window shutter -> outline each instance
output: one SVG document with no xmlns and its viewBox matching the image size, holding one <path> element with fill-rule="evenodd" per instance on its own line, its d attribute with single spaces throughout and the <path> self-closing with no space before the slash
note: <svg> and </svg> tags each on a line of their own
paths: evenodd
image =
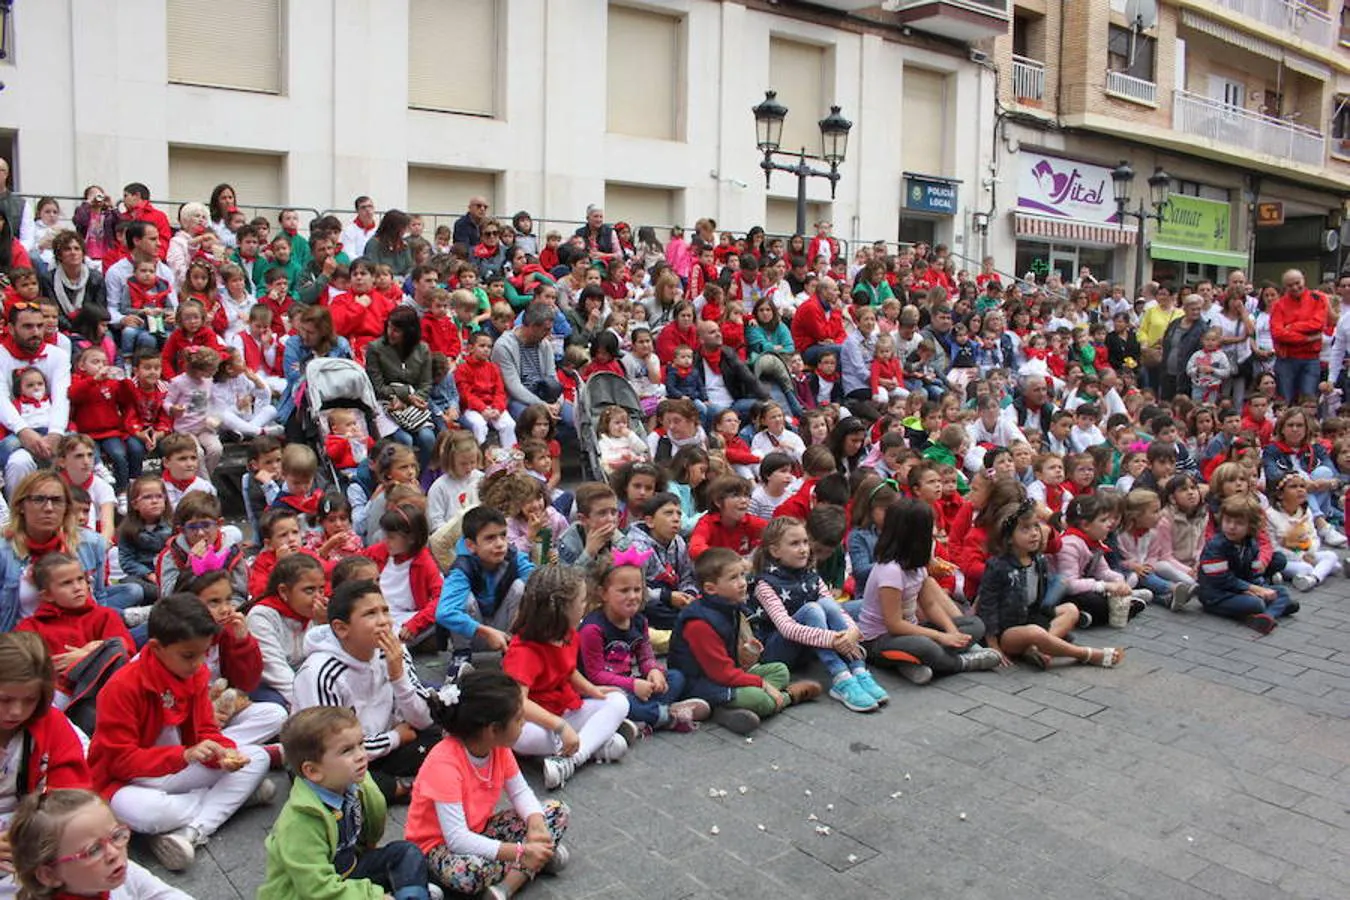
<svg viewBox="0 0 1350 900">
<path fill-rule="evenodd" d="M 942 73 L 905 66 L 903 72 L 903 106 L 902 111 L 905 138 L 900 149 L 903 171 L 933 175 L 944 175 L 948 167 L 945 150 L 945 136 L 947 128 L 947 76 Z"/>
<path fill-rule="evenodd" d="M 409 0 L 408 106 L 412 108 L 493 117 L 497 112 L 498 58 L 498 12 L 496 0 Z"/>
<path fill-rule="evenodd" d="M 166 199 L 175 203 L 194 201 L 207 203 L 216 184 L 227 183 L 234 187 L 240 209 L 251 217 L 255 212 L 254 205 L 276 206 L 285 202 L 283 187 L 284 156 L 231 151 L 227 152 L 187 147 L 169 147 L 169 195 Z M 176 223 L 177 209 L 163 206 L 171 221 Z M 275 220 L 275 212 L 264 210 L 263 215 Z"/>
<path fill-rule="evenodd" d="M 166 0 L 168 78 L 169 82 L 277 94 L 282 93 L 282 64 L 285 33 L 282 0 L 230 0 L 226 2 L 203 2 L 199 0 Z"/>
<path fill-rule="evenodd" d="M 819 154 L 822 150 L 822 140 L 818 122 L 829 113 L 825 88 L 827 55 L 824 47 L 772 36 L 770 40 L 770 55 L 769 88 L 777 92 L 777 99 L 790 110 L 784 123 L 781 148 L 785 151 L 795 152 L 804 147 L 808 154 Z"/>
<path fill-rule="evenodd" d="M 607 183 L 605 190 L 605 218 L 608 223 L 626 222 L 631 226 L 635 240 L 638 228 L 645 225 L 654 227 L 663 241 L 668 234 L 669 226 L 675 223 L 675 190 L 611 183 Z"/>
<path fill-rule="evenodd" d="M 679 95 L 684 83 L 680 41 L 682 21 L 674 17 L 612 4 L 609 8 L 607 34 L 607 132 L 665 140 L 681 140 L 679 121 L 680 111 Z M 663 73 L 659 78 L 641 77 L 643 73 Z"/>
</svg>

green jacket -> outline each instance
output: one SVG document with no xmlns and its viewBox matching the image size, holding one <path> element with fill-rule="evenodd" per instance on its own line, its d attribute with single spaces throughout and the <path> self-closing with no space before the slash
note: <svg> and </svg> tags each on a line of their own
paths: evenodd
<svg viewBox="0 0 1350 900">
<path fill-rule="evenodd" d="M 334 811 L 327 807 L 305 780 L 298 778 L 293 782 L 289 798 L 265 841 L 267 858 L 266 878 L 257 895 L 258 900 L 384 900 L 385 890 L 367 879 L 346 880 L 336 872 L 333 862 L 337 850 L 338 830 Z M 386 802 L 371 776 L 367 774 L 359 789 L 363 810 L 363 842 L 368 849 L 377 846 L 384 832 L 386 816 Z"/>
<path fill-rule="evenodd" d="M 965 478 L 962 467 L 955 454 L 951 449 L 933 439 L 922 453 L 922 458 L 942 464 L 952 465 L 956 469 L 958 492 L 963 496 L 969 492 L 969 485 Z"/>
</svg>

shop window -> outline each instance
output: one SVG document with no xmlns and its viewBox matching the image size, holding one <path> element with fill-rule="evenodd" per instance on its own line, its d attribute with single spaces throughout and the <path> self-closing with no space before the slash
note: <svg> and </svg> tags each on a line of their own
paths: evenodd
<svg viewBox="0 0 1350 900">
<path fill-rule="evenodd" d="M 1154 71 L 1155 66 L 1156 44 L 1155 38 L 1139 33 L 1132 29 L 1110 25 L 1108 37 L 1108 67 L 1110 71 L 1122 73 L 1151 83 L 1155 80 Z"/>
</svg>

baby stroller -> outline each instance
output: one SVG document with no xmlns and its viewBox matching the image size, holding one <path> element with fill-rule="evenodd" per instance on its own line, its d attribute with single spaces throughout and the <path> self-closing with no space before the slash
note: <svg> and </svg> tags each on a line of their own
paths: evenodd
<svg viewBox="0 0 1350 900">
<path fill-rule="evenodd" d="M 583 479 L 605 481 L 598 444 L 600 412 L 607 407 L 617 405 L 627 410 L 631 431 L 641 437 L 646 438 L 645 418 L 637 392 L 630 382 L 616 374 L 608 372 L 598 372 L 578 386 L 575 410 L 578 437 L 582 452 Z"/>
<path fill-rule="evenodd" d="M 341 474 L 325 452 L 325 441 L 329 434 L 328 412 L 341 408 L 359 410 L 358 423 L 363 424 L 366 433 L 378 439 L 392 433 L 398 428 L 382 411 L 364 366 L 350 359 L 324 357 L 311 360 L 306 367 L 305 401 L 296 410 L 302 417 L 302 428 L 306 442 L 310 443 L 319 458 L 321 469 L 328 483 L 345 489 L 348 479 Z"/>
</svg>

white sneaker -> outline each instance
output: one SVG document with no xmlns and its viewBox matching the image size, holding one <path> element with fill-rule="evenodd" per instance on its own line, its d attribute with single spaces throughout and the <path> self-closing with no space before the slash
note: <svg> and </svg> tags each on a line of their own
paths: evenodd
<svg viewBox="0 0 1350 900">
<path fill-rule="evenodd" d="M 546 863 L 542 869 L 543 873 L 556 874 L 566 868 L 570 859 L 570 853 L 567 847 L 559 843 L 554 846 L 554 853 L 550 860 Z"/>
<path fill-rule="evenodd" d="M 1177 612 L 1185 608 L 1192 598 L 1197 588 L 1196 584 L 1179 583 L 1174 586 L 1170 599 L 1169 605 L 1170 611 Z"/>
<path fill-rule="evenodd" d="M 626 753 L 628 746 L 622 735 L 615 733 L 606 744 L 596 750 L 592 757 L 594 761 L 603 763 L 619 761 Z"/>
<path fill-rule="evenodd" d="M 266 805 L 270 804 L 275 797 L 277 790 L 275 783 L 270 779 L 265 777 L 258 786 L 245 803 L 246 807 Z"/>
<path fill-rule="evenodd" d="M 195 848 L 203 842 L 196 830 L 189 826 L 181 829 L 151 837 L 149 844 L 151 852 L 166 869 L 173 872 L 182 872 L 189 868 L 195 860 Z"/>
<path fill-rule="evenodd" d="M 285 432 L 284 426 L 279 424 L 270 424 L 263 427 L 261 431 L 262 435 L 277 438 L 284 436 Z"/>
<path fill-rule="evenodd" d="M 101 461 L 95 465 L 94 471 L 94 475 L 104 481 L 110 486 L 115 486 L 115 480 L 110 469 Z"/>
<path fill-rule="evenodd" d="M 429 900 L 443 900 L 444 896 L 444 891 L 440 886 L 433 881 L 428 880 L 427 890 Z"/>
<path fill-rule="evenodd" d="M 565 785 L 566 781 L 575 773 L 576 765 L 570 757 L 552 756 L 545 758 L 543 765 L 544 781 L 546 789 L 553 790 L 560 788 Z"/>
<path fill-rule="evenodd" d="M 153 608 L 150 604 L 145 606 L 131 607 L 121 611 L 122 617 L 127 628 L 133 628 L 146 623 Z"/>
<path fill-rule="evenodd" d="M 117 493 L 116 497 L 116 511 L 119 516 L 123 516 L 127 515 L 128 503 L 127 493 L 125 491 Z"/>
<path fill-rule="evenodd" d="M 1293 586 L 1298 590 L 1302 592 L 1309 592 L 1318 584 L 1317 580 L 1312 576 L 1304 574 L 1294 575 L 1292 582 Z"/>
<path fill-rule="evenodd" d="M 1347 546 L 1348 541 L 1346 535 L 1333 527 L 1327 526 L 1319 535 L 1323 543 L 1332 548 L 1339 548 Z"/>
</svg>

